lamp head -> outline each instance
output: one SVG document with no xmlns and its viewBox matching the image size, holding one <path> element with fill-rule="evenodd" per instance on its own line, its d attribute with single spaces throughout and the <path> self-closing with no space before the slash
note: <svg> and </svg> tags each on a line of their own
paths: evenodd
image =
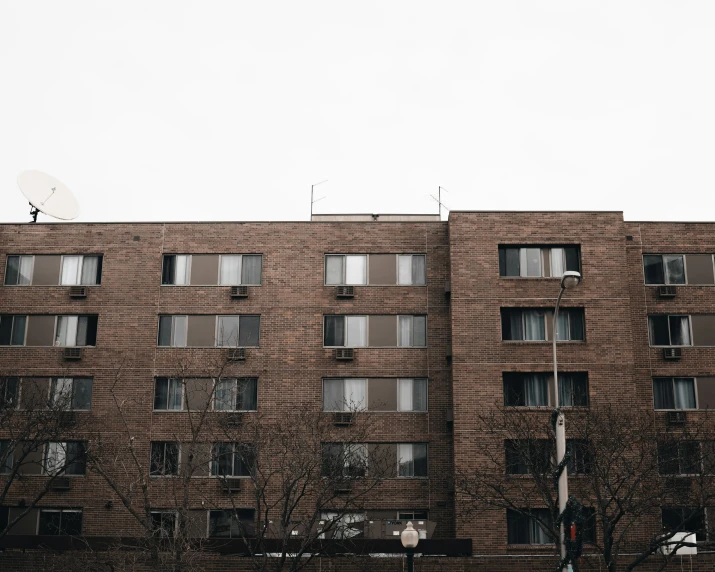
<svg viewBox="0 0 715 572">
<path fill-rule="evenodd" d="M 571 289 L 576 288 L 580 284 L 581 280 L 581 274 L 576 271 L 565 271 L 561 281 L 561 287 L 564 289 Z"/>
<path fill-rule="evenodd" d="M 414 548 L 417 546 L 419 539 L 419 535 L 418 531 L 413 528 L 412 522 L 408 522 L 405 529 L 401 532 L 400 536 L 401 542 L 404 547 L 409 549 Z"/>
</svg>

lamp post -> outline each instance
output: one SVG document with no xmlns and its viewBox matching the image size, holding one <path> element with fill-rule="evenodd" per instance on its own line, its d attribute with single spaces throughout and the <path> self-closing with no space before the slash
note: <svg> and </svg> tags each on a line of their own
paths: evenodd
<svg viewBox="0 0 715 572">
<path fill-rule="evenodd" d="M 565 291 L 575 288 L 581 283 L 581 276 L 579 272 L 573 271 L 565 271 L 561 281 L 561 289 L 556 304 L 553 316 L 552 330 L 553 334 L 553 362 L 556 408 L 556 426 L 555 430 L 557 462 L 560 466 L 563 461 L 566 451 L 565 418 L 560 408 L 556 340 L 557 342 L 557 328 L 559 307 L 561 299 Z M 565 466 L 559 476 L 558 483 L 559 514 L 563 514 L 566 507 L 568 495 L 567 470 Z M 560 525 L 560 550 L 562 561 L 566 556 L 566 548 L 563 520 Z M 567 568 L 563 568 L 564 572 L 567 572 Z"/>
<path fill-rule="evenodd" d="M 407 558 L 407 572 L 413 572 L 413 563 L 414 549 L 417 545 L 419 540 L 419 532 L 413 528 L 412 522 L 408 522 L 405 529 L 401 532 L 400 537 L 402 545 L 405 546 Z"/>
</svg>

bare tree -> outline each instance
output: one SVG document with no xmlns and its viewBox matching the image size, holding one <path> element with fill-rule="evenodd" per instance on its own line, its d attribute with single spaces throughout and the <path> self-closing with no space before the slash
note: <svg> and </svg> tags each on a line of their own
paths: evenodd
<svg viewBox="0 0 715 572">
<path fill-rule="evenodd" d="M 0 380 L 0 506 L 13 506 L 8 512 L 7 526 L 0 526 L 0 539 L 7 535 L 15 526 L 32 512 L 57 483 L 56 480 L 67 474 L 85 474 L 86 442 L 80 439 L 72 439 L 72 434 L 81 435 L 78 417 L 72 409 L 78 400 L 82 401 L 88 380 L 67 377 L 51 378 L 20 378 L 16 376 L 2 376 Z"/>
<path fill-rule="evenodd" d="M 711 478 L 715 452 L 712 446 L 713 417 L 708 411 L 678 429 L 670 428 L 653 413 L 620 406 L 604 405 L 569 412 L 567 425 L 569 495 L 583 505 L 585 521 L 581 529 L 593 550 L 598 553 L 609 571 L 634 569 L 650 559 L 657 559 L 665 567 L 679 547 L 696 545 L 692 538 L 683 539 L 676 533 L 700 527 L 703 511 L 715 501 Z M 558 508 L 554 429 L 547 414 L 532 409 L 498 406 L 478 420 L 479 429 L 486 437 L 476 471 L 456 475 L 456 487 L 466 511 L 488 507 L 508 510 L 510 534 L 518 536 L 520 523 L 536 523 L 530 530 L 538 542 L 553 543 L 555 559 L 559 549 Z M 667 510 L 682 510 L 683 517 L 665 531 L 661 527 L 661 510 Z M 651 535 L 644 535 L 644 530 L 652 530 Z"/>
</svg>

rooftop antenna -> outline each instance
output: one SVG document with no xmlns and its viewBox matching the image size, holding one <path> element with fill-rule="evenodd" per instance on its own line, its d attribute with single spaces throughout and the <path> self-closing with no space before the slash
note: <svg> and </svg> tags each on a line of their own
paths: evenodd
<svg viewBox="0 0 715 572">
<path fill-rule="evenodd" d="M 37 223 L 37 217 L 40 212 L 61 220 L 71 220 L 77 217 L 79 213 L 79 205 L 73 194 L 66 185 L 50 175 L 39 171 L 30 170 L 21 172 L 16 180 L 20 189 L 31 205 L 30 213 L 33 223 Z"/>
<path fill-rule="evenodd" d="M 328 181 L 327 179 L 317 183 L 311 185 L 311 200 L 310 219 L 312 222 L 313 210 L 313 206 L 312 205 L 327 197 L 324 196 L 314 200 L 314 187 L 324 183 Z"/>
<path fill-rule="evenodd" d="M 450 192 L 445 188 L 440 186 L 438 186 L 438 197 L 434 197 L 434 195 L 429 195 L 430 197 L 438 203 L 438 215 L 441 221 L 441 213 L 442 207 L 443 207 L 449 211 L 450 210 L 441 200 L 441 193 L 442 191 L 446 192 Z"/>
</svg>

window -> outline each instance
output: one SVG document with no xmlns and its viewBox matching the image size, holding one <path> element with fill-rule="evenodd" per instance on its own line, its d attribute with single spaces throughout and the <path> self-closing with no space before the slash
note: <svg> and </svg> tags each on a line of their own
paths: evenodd
<svg viewBox="0 0 715 572">
<path fill-rule="evenodd" d="M 367 447 L 365 444 L 347 443 L 324 443 L 322 447 L 322 472 L 323 476 L 332 477 L 348 477 L 352 478 L 365 476 L 367 469 Z"/>
<path fill-rule="evenodd" d="M 427 443 L 408 443 L 406 444 L 398 444 L 397 448 L 398 462 L 398 477 L 427 477 Z"/>
<path fill-rule="evenodd" d="M 91 406 L 92 390 L 93 382 L 92 378 L 52 378 L 50 388 L 50 407 L 61 410 L 90 410 Z"/>
<path fill-rule="evenodd" d="M 519 406 L 536 407 L 549 405 L 549 382 L 547 374 L 535 373 L 517 373 L 505 372 L 503 375 L 504 399 L 505 406 Z"/>
<path fill-rule="evenodd" d="M 327 511 L 320 514 L 321 521 L 329 521 L 322 524 L 323 529 L 327 528 L 333 539 L 343 539 L 364 537 L 364 528 L 365 514 L 356 512 L 352 513 L 348 512 L 341 512 Z M 325 532 L 319 535 L 320 540 L 325 538 Z"/>
<path fill-rule="evenodd" d="M 701 469 L 700 444 L 696 441 L 686 440 L 659 443 L 658 448 L 659 474 L 664 475 L 700 475 Z"/>
<path fill-rule="evenodd" d="M 60 280 L 60 285 L 98 285 L 101 281 L 102 257 L 100 256 L 66 255 L 62 257 Z"/>
<path fill-rule="evenodd" d="M 55 334 L 55 341 L 53 345 L 63 347 L 86 346 L 96 346 L 96 340 L 97 326 L 98 316 L 58 316 Z"/>
<path fill-rule="evenodd" d="M 81 509 L 40 509 L 38 535 L 48 535 L 77 536 L 81 534 L 82 528 L 82 518 L 83 514 Z"/>
<path fill-rule="evenodd" d="M 160 316 L 159 323 L 159 333 L 158 346 L 186 347 L 187 343 L 187 326 L 188 316 Z"/>
<path fill-rule="evenodd" d="M 545 309 L 501 308 L 502 328 L 502 339 L 506 341 L 545 341 L 553 339 L 552 324 L 553 311 Z M 562 308 L 559 312 L 557 323 L 557 341 L 584 341 L 584 308 Z"/>
<path fill-rule="evenodd" d="M 398 511 L 397 516 L 398 520 L 412 521 L 419 520 L 428 520 L 428 511 L 417 511 L 411 510 L 409 511 Z"/>
<path fill-rule="evenodd" d="M 523 439 L 505 440 L 505 447 L 506 473 L 512 475 L 518 475 L 541 474 L 550 473 L 552 469 L 552 459 L 553 453 L 550 441 L 543 439 L 535 439 L 531 440 Z"/>
<path fill-rule="evenodd" d="M 653 378 L 654 409 L 658 410 L 662 409 L 667 410 L 693 409 L 697 408 L 696 401 L 695 378 L 682 378 L 658 377 L 660 378 Z"/>
<path fill-rule="evenodd" d="M 78 441 L 70 441 L 66 442 L 51 442 L 47 444 L 44 462 L 44 473 L 50 475 L 84 475 L 86 472 L 86 442 Z"/>
<path fill-rule="evenodd" d="M 237 443 L 215 443 L 212 449 L 211 472 L 211 476 L 232 477 L 251 477 L 256 468 L 255 450 L 248 445 Z"/>
<path fill-rule="evenodd" d="M 426 285 L 425 272 L 425 255 L 398 255 L 398 285 Z"/>
<path fill-rule="evenodd" d="M 220 266 L 219 285 L 261 285 L 261 280 L 262 256 L 258 255 L 220 255 Z"/>
<path fill-rule="evenodd" d="M 162 285 L 186 285 L 190 284 L 191 266 L 191 255 L 164 255 L 163 259 L 162 276 Z"/>
<path fill-rule="evenodd" d="M 257 410 L 257 378 L 240 378 L 238 379 L 222 379 L 217 382 L 214 398 L 214 409 L 218 411 L 253 411 Z"/>
<path fill-rule="evenodd" d="M 591 447 L 588 441 L 580 439 L 567 439 L 566 445 L 567 451 L 570 456 L 567 467 L 568 474 L 576 475 L 586 475 L 591 473 L 593 456 Z"/>
<path fill-rule="evenodd" d="M 500 277 L 562 277 L 565 270 L 580 272 L 580 255 L 579 246 L 499 246 L 499 257 Z"/>
<path fill-rule="evenodd" d="M 174 537 L 176 529 L 176 512 L 172 511 L 151 511 L 151 527 L 154 536 L 166 539 Z"/>
<path fill-rule="evenodd" d="M 178 474 L 179 460 L 179 444 L 176 442 L 151 442 L 151 448 L 150 471 L 151 476 L 169 476 Z"/>
<path fill-rule="evenodd" d="M 425 285 L 426 281 L 425 270 L 425 255 L 409 254 L 381 254 L 359 255 L 327 254 L 325 258 L 325 285 Z"/>
<path fill-rule="evenodd" d="M 705 522 L 705 514 L 703 509 L 699 509 L 682 507 L 663 507 L 661 511 L 663 529 L 670 532 L 679 531 L 696 532 L 696 541 L 707 541 L 707 536 Z"/>
<path fill-rule="evenodd" d="M 690 316 L 685 315 L 681 316 L 665 315 L 652 315 L 648 317 L 649 324 L 650 346 L 692 346 L 690 328 Z"/>
<path fill-rule="evenodd" d="M 507 528 L 508 544 L 540 545 L 553 543 L 556 537 L 554 536 L 551 512 L 547 509 L 524 509 L 523 512 L 510 509 L 507 509 Z"/>
<path fill-rule="evenodd" d="M 13 467 L 13 443 L 9 440 L 0 440 L 0 474 L 8 474 L 12 471 Z M 2 529 L 0 527 L 0 532 Z"/>
<path fill-rule="evenodd" d="M 224 347 L 243 347 L 258 346 L 260 323 L 260 318 L 257 316 L 218 316 L 218 325 L 216 339 L 216 345 Z"/>
<path fill-rule="evenodd" d="M 34 256 L 8 256 L 7 261 L 5 277 L 5 285 L 30 285 L 32 280 L 32 276 Z"/>
<path fill-rule="evenodd" d="M 588 375 L 583 371 L 578 373 L 559 373 L 559 407 L 589 407 L 589 399 Z"/>
<path fill-rule="evenodd" d="M 4 409 L 12 409 L 16 408 L 18 404 L 19 386 L 19 378 L 15 377 L 0 377 L 0 412 Z"/>
<path fill-rule="evenodd" d="M 383 411 L 427 411 L 427 380 L 408 378 L 403 379 L 385 378 L 357 379 L 348 378 L 323 379 L 323 411 L 356 411 L 360 410 Z"/>
<path fill-rule="evenodd" d="M 27 316 L 21 315 L 11 315 L 5 314 L 0 316 L 0 346 L 20 346 L 25 345 L 25 332 Z"/>
<path fill-rule="evenodd" d="M 225 510 L 211 510 L 209 514 L 209 537 L 216 538 L 242 538 L 254 536 L 255 532 L 254 528 L 255 514 L 254 509 L 227 509 Z"/>
<path fill-rule="evenodd" d="M 715 285 L 715 278 L 712 254 L 657 254 L 657 255 L 643 255 L 643 262 L 645 285 L 683 285 L 687 284 L 696 285 Z"/>
<path fill-rule="evenodd" d="M 426 347 L 426 316 L 405 316 L 383 315 L 361 316 L 337 316 L 324 316 L 324 347 Z"/>
<path fill-rule="evenodd" d="M 154 410 L 182 410 L 183 402 L 183 383 L 181 379 L 169 378 L 157 378 L 155 381 L 154 406 Z"/>
</svg>

